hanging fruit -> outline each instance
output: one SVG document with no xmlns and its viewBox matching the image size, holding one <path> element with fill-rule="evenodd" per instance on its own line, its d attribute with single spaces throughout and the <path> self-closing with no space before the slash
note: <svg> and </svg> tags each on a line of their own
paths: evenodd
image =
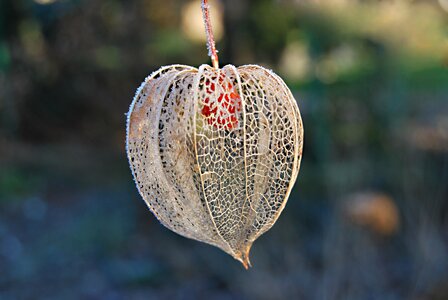
<svg viewBox="0 0 448 300">
<path fill-rule="evenodd" d="M 217 53 L 210 24 L 208 0 L 201 0 L 210 54 L 213 66 L 203 65 L 198 68 L 182 65 L 164 66 L 147 78 L 138 90 L 129 110 L 127 124 L 127 154 L 138 190 L 150 209 L 163 225 L 180 235 L 216 246 L 240 261 L 246 269 L 250 266 L 249 252 L 253 242 L 261 235 L 271 228 L 284 208 L 299 171 L 303 144 L 303 129 L 299 109 L 290 91 L 282 79 L 269 70 L 257 65 L 246 65 L 237 68 L 231 65 L 219 68 Z"/>
</svg>

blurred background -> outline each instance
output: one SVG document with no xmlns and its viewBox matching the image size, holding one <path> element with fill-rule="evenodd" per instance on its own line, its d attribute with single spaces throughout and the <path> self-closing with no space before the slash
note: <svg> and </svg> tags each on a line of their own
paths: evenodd
<svg viewBox="0 0 448 300">
<path fill-rule="evenodd" d="M 286 80 L 297 99 L 305 125 L 305 147 L 301 172 L 285 211 L 275 226 L 255 243 L 250 257 L 254 267 L 247 272 L 237 261 L 216 248 L 180 237 L 161 226 L 148 210 L 134 185 L 125 153 L 125 116 L 136 89 L 146 76 L 161 66 L 178 63 L 196 66 L 209 62 L 205 46 L 199 1 L 181 0 L 1 0 L 0 5 L 0 299 L 448 299 L 448 0 L 387 1 L 337 0 L 307 1 L 303 0 L 213 1 L 212 10 L 221 64 L 259 64 L 272 69 Z"/>
</svg>

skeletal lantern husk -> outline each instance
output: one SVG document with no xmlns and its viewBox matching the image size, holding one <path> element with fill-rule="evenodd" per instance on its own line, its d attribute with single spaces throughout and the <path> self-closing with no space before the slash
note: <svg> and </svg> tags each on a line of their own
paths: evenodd
<svg viewBox="0 0 448 300">
<path fill-rule="evenodd" d="M 219 70 L 203 64 L 199 69 L 182 65 L 172 65 L 160 69 L 147 78 L 138 90 L 129 110 L 127 124 L 127 154 L 138 190 L 150 209 L 163 225 L 183 236 L 216 246 L 240 261 L 246 268 L 250 266 L 249 252 L 253 242 L 261 235 L 271 228 L 284 208 L 299 171 L 303 142 L 303 129 L 299 109 L 290 91 L 282 79 L 269 70 L 256 65 L 247 65 L 236 68 L 230 64 Z"/>
</svg>

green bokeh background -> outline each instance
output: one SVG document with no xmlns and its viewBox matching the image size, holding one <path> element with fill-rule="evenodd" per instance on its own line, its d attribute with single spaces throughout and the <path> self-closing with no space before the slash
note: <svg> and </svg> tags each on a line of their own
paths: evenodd
<svg viewBox="0 0 448 300">
<path fill-rule="evenodd" d="M 298 101 L 305 127 L 305 146 L 301 172 L 286 208 L 276 225 L 255 243 L 251 255 L 252 269 L 245 271 L 240 264 L 218 249 L 180 237 L 161 226 L 148 210 L 134 186 L 124 150 L 125 116 L 136 89 L 146 76 L 161 66 L 177 63 L 198 66 L 209 61 L 204 43 L 194 41 L 183 29 L 187 0 L 2 0 L 0 4 L 0 299 L 448 299 L 448 10 L 448 1 L 264 0 L 255 1 L 227 0 L 211 8 L 223 9 L 224 36 L 218 42 L 221 64 L 259 64 L 272 69 L 284 78 Z M 354 221 L 351 215 L 360 203 L 374 203 L 377 198 L 386 198 L 396 210 L 395 224 L 389 233 L 379 229 L 370 221 Z"/>
</svg>

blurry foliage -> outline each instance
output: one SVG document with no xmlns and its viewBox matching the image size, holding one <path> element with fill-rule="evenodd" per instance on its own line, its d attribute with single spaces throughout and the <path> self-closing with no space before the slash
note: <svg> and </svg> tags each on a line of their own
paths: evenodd
<svg viewBox="0 0 448 300">
<path fill-rule="evenodd" d="M 125 114 L 138 85 L 150 73 L 161 66 L 178 63 L 196 66 L 209 62 L 206 47 L 182 32 L 186 0 L 0 0 L 0 216 L 0 298 L 34 298 L 36 289 L 45 298 L 179 298 L 186 294 L 194 298 L 279 299 L 446 299 L 448 276 L 448 185 L 448 16 L 446 0 L 391 1 L 321 0 L 295 0 L 221 1 L 224 12 L 223 37 L 218 43 L 221 64 L 260 64 L 273 69 L 284 77 L 298 100 L 305 126 L 304 159 L 298 181 L 282 217 L 266 239 L 262 238 L 253 253 L 254 270 L 245 273 L 219 253 L 176 236 L 157 226 L 136 193 L 123 155 Z M 356 212 L 356 223 L 347 216 L 347 204 L 358 195 L 384 195 L 398 212 L 399 228 L 387 235 L 373 234 L 369 228 L 373 221 L 362 216 L 384 217 L 376 205 L 361 205 L 362 213 Z"/>
</svg>

